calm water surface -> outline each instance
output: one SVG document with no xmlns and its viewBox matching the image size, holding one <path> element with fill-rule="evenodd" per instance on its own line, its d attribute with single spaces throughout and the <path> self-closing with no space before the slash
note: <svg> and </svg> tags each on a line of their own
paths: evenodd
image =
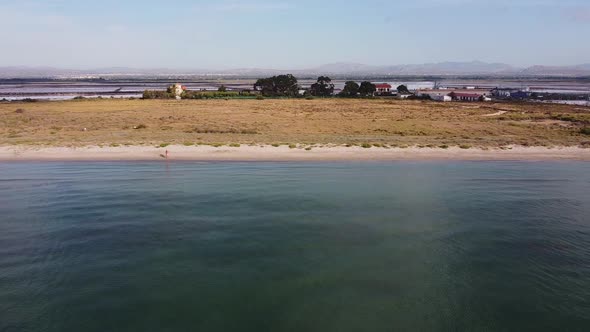
<svg viewBox="0 0 590 332">
<path fill-rule="evenodd" d="M 403 163 L 170 163 L 52 163 L 0 164 L 0 331 L 487 331 L 590 331 L 590 163 L 469 163 Z"/>
</svg>

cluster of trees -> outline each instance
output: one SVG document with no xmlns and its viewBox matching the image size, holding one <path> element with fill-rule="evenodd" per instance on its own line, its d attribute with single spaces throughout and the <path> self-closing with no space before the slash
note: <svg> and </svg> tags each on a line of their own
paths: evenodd
<svg viewBox="0 0 590 332">
<path fill-rule="evenodd" d="M 258 92 L 265 97 L 285 97 L 289 98 L 314 96 L 315 97 L 330 97 L 334 96 L 335 87 L 330 77 L 324 76 L 320 76 L 314 84 L 307 90 L 302 93 L 297 78 L 290 74 L 258 79 L 254 85 L 254 91 Z M 221 98 L 252 97 L 256 97 L 247 90 L 240 92 L 229 91 L 223 84 L 216 92 L 208 91 L 184 91 L 180 98 L 187 99 Z M 377 90 L 375 85 L 368 81 L 364 81 L 359 84 L 353 81 L 347 81 L 342 91 L 336 96 L 345 98 L 368 97 L 373 96 Z M 143 95 L 143 99 L 173 99 L 176 97 L 175 92 L 175 86 L 171 86 L 165 91 L 158 91 L 146 90 Z M 411 94 L 405 85 L 402 85 L 397 88 L 398 92 L 406 94 Z"/>
<path fill-rule="evenodd" d="M 362 82 L 360 85 L 353 81 L 347 81 L 343 89 L 339 95 L 341 97 L 354 98 L 359 96 L 364 97 L 372 96 L 376 91 L 376 86 L 370 82 L 366 81 Z"/>
<path fill-rule="evenodd" d="M 330 77 L 324 76 L 318 77 L 316 83 L 312 84 L 310 88 L 302 94 L 298 93 L 301 89 L 296 78 L 290 75 L 281 75 L 260 79 L 254 84 L 254 90 L 259 92 L 266 97 L 297 97 L 301 96 L 328 97 L 334 96 L 334 85 Z M 347 81 L 342 91 L 336 96 L 345 98 L 368 97 L 373 96 L 377 90 L 375 85 L 368 81 L 361 82 L 360 85 L 353 81 Z M 400 85 L 397 89 L 399 93 L 407 94 L 411 94 L 406 85 Z"/>
<path fill-rule="evenodd" d="M 289 74 L 287 75 L 281 75 L 275 76 L 268 78 L 258 79 L 254 86 L 254 90 L 259 91 L 263 96 L 272 97 L 297 97 L 299 94 L 299 87 L 297 79 L 293 75 Z"/>
</svg>

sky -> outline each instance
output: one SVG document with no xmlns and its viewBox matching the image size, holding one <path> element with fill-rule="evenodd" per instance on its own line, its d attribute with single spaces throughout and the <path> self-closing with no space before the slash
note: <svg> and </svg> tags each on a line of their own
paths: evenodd
<svg viewBox="0 0 590 332">
<path fill-rule="evenodd" d="M 365 0 L 275 0 L 160 1 L 142 0 L 0 0 L 0 66 L 45 66 L 61 68 L 90 69 L 107 67 L 213 69 L 248 68 L 302 69 L 330 63 L 344 62 L 380 65 L 416 64 L 450 61 L 471 61 L 500 62 L 522 67 L 533 65 L 569 65 L 590 63 L 590 0 Z"/>
</svg>

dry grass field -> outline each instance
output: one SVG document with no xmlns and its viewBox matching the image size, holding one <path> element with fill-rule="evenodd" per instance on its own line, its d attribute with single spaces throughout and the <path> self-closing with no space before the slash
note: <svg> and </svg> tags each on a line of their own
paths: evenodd
<svg viewBox="0 0 590 332">
<path fill-rule="evenodd" d="M 83 100 L 56 102 L 0 103 L 0 145 L 90 146 L 193 144 L 228 145 L 249 144 L 295 144 L 383 146 L 388 147 L 423 146 L 444 148 L 448 146 L 475 147 L 501 147 L 511 145 L 536 146 L 575 146 L 590 147 L 590 137 L 584 128 L 590 128 L 590 109 L 577 106 L 519 103 L 442 103 L 417 101 L 324 99 L 308 100 L 280 100 Z"/>
</svg>

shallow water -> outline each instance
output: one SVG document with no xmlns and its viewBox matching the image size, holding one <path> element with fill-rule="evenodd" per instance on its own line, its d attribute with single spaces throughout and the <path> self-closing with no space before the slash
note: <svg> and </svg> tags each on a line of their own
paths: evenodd
<svg viewBox="0 0 590 332">
<path fill-rule="evenodd" d="M 0 163 L 0 331 L 483 331 L 587 331 L 590 323 L 590 163 L 432 162 L 386 163 Z"/>
</svg>

